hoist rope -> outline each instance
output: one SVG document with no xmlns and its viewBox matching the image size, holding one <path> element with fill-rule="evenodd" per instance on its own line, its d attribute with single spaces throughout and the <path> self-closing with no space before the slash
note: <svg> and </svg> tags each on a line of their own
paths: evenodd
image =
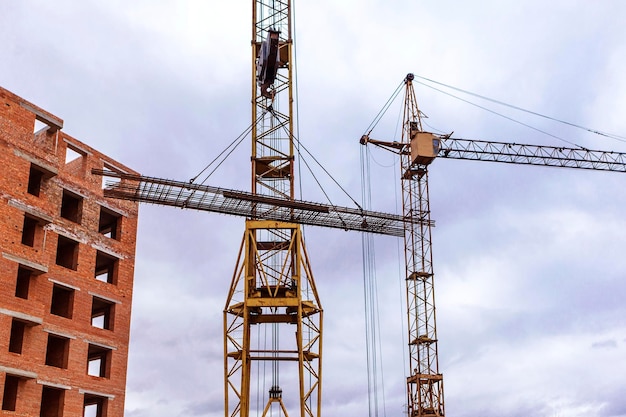
<svg viewBox="0 0 626 417">
<path fill-rule="evenodd" d="M 385 104 L 378 113 L 375 117 L 364 133 L 369 135 L 379 122 L 382 118 L 388 109 L 395 100 L 404 85 L 404 79 L 392 94 Z"/>
<path fill-rule="evenodd" d="M 368 387 L 368 408 L 370 417 L 378 417 L 380 412 L 386 417 L 385 403 L 384 376 L 382 358 L 380 354 L 381 350 L 380 326 L 377 289 L 375 245 L 373 236 L 364 232 L 361 236 L 363 281 L 366 349 Z M 371 182 L 369 156 L 368 147 L 361 147 L 360 158 L 361 176 L 362 206 L 367 209 L 371 208 Z M 379 402 L 379 393 L 383 397 Z"/>
<path fill-rule="evenodd" d="M 553 121 L 566 125 L 587 131 L 588 132 L 620 141 L 626 142 L 626 137 L 610 133 L 605 132 L 587 127 L 546 115 L 497 100 L 453 86 L 449 85 L 424 77 L 417 75 L 413 75 L 417 78 L 426 81 L 469 95 L 507 107 Z M 419 84 L 432 88 L 432 87 L 419 81 Z"/>
<path fill-rule="evenodd" d="M 312 159 L 327 175 L 338 187 L 359 209 L 362 209 L 361 205 L 348 193 L 330 173 L 301 142 L 295 135 L 292 135 L 292 139 L 297 145 L 297 149 L 302 148 Z M 301 152 L 298 153 L 300 157 L 318 185 L 330 204 L 333 205 L 328 195 L 315 175 L 311 167 L 306 160 Z M 283 128 L 288 135 L 289 133 L 284 125 Z"/>
<path fill-rule="evenodd" d="M 508 120 L 526 127 L 569 144 L 579 148 L 583 148 L 583 147 L 575 143 L 543 130 L 521 121 L 488 108 L 455 95 L 430 85 L 417 81 L 416 83 L 420 84 L 439 92 L 471 105 Z"/>
<path fill-rule="evenodd" d="M 208 179 L 225 161 L 236 149 L 243 141 L 252 130 L 263 118 L 267 112 L 266 109 L 255 121 L 255 122 L 250 125 L 235 139 L 223 150 L 208 164 L 196 175 L 189 180 L 190 183 L 194 183 L 198 178 L 201 175 L 206 171 L 214 164 L 218 161 L 219 162 L 206 176 L 199 184 L 204 184 Z M 226 154 L 221 160 L 220 162 L 220 158 L 225 154 Z"/>
</svg>

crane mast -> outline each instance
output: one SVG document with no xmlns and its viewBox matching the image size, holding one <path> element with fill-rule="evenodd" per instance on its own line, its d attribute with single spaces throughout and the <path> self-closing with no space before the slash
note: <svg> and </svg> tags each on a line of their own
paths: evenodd
<svg viewBox="0 0 626 417">
<path fill-rule="evenodd" d="M 443 376 L 439 371 L 435 302 L 433 260 L 431 238 L 431 230 L 433 223 L 430 217 L 430 210 L 428 180 L 428 167 L 438 154 L 442 138 L 423 131 L 420 113 L 412 83 L 414 75 L 409 73 L 404 80 L 405 86 L 402 133 L 401 142 L 392 142 L 371 139 L 368 134 L 361 138 L 360 143 L 364 145 L 371 143 L 398 154 L 400 158 L 400 174 L 404 222 L 404 243 L 406 298 L 408 337 L 409 367 L 406 378 L 407 396 L 407 412 L 409 417 L 445 416 L 444 403 Z"/>
<path fill-rule="evenodd" d="M 283 397 L 291 404 L 298 404 L 297 416 L 306 417 L 320 417 L 321 402 L 322 310 L 299 223 L 261 219 L 254 210 L 247 222 L 224 311 L 224 345 L 225 417 L 248 417 L 253 415 L 289 416 Z M 251 181 L 252 195 L 294 200 L 294 141 L 291 0 L 252 0 L 252 134 Z"/>
<path fill-rule="evenodd" d="M 415 157 L 414 152 L 400 152 L 403 215 L 410 220 L 405 223 L 404 243 L 405 253 L 405 269 L 408 334 L 409 368 L 407 379 L 407 403 L 409 416 L 444 416 L 443 379 L 438 363 L 438 346 L 436 325 L 433 264 L 432 258 L 431 229 L 428 183 L 428 166 L 434 158 L 424 157 Z M 405 80 L 406 88 L 403 119 L 402 142 L 408 149 L 423 135 L 420 113 L 412 86 L 412 78 L 409 74 Z M 420 220 L 415 224 L 411 222 L 415 220 Z"/>
</svg>

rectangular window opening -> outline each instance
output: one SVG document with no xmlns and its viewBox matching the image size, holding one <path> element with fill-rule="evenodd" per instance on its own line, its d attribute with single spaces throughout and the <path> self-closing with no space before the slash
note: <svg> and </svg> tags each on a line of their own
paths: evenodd
<svg viewBox="0 0 626 417">
<path fill-rule="evenodd" d="M 22 238 L 21 243 L 27 246 L 34 247 L 39 234 L 43 229 L 42 225 L 38 220 L 25 214 L 22 232 Z"/>
<path fill-rule="evenodd" d="M 39 133 L 42 131 L 48 130 L 50 126 L 47 124 L 41 121 L 36 119 L 33 126 L 33 133 Z"/>
<path fill-rule="evenodd" d="M 66 154 L 65 163 L 66 165 L 71 163 L 75 161 L 84 156 L 84 154 L 75 149 L 74 149 L 67 145 L 66 150 Z"/>
<path fill-rule="evenodd" d="M 64 267 L 69 269 L 76 270 L 78 262 L 78 249 L 79 245 L 78 242 L 60 235 L 58 237 L 58 241 L 56 259 L 56 264 Z"/>
<path fill-rule="evenodd" d="M 113 330 L 114 317 L 114 313 L 115 303 L 104 300 L 97 297 L 93 297 L 92 305 L 91 320 L 91 325 L 97 328 L 109 330 Z"/>
<path fill-rule="evenodd" d="M 9 347 L 10 352 L 18 354 L 22 354 L 22 350 L 23 346 L 26 324 L 22 321 L 13 318 L 12 321 L 10 334 Z"/>
<path fill-rule="evenodd" d="M 14 375 L 6 374 L 5 379 L 4 390 L 2 404 L 2 410 L 11 411 L 16 411 L 17 396 L 19 387 L 20 379 Z"/>
<path fill-rule="evenodd" d="M 65 394 L 64 390 L 47 386 L 44 386 L 42 390 L 42 394 L 40 410 L 40 417 L 63 417 L 64 395 Z"/>
<path fill-rule="evenodd" d="M 108 255 L 103 252 L 97 251 L 96 258 L 95 278 L 100 281 L 105 282 L 116 285 L 117 283 L 117 277 L 119 260 L 112 256 Z"/>
<path fill-rule="evenodd" d="M 61 217 L 69 220 L 79 224 L 81 223 L 83 198 L 77 195 L 66 190 L 64 190 L 62 199 L 61 208 Z"/>
<path fill-rule="evenodd" d="M 107 412 L 108 398 L 90 394 L 85 394 L 84 399 L 84 410 L 83 417 L 107 417 Z"/>
<path fill-rule="evenodd" d="M 64 369 L 67 369 L 68 361 L 70 340 L 64 337 L 51 334 L 48 334 L 48 341 L 47 345 L 45 363 L 46 365 Z"/>
<path fill-rule="evenodd" d="M 118 187 L 121 183 L 121 178 L 113 177 L 102 176 L 102 189 L 110 189 Z M 117 172 L 119 173 L 119 169 L 116 168 L 109 165 L 105 163 L 104 166 L 104 170 L 110 171 Z"/>
<path fill-rule="evenodd" d="M 38 169 L 35 165 L 31 164 L 27 189 L 27 192 L 30 194 L 38 197 L 40 194 L 41 188 L 45 175 L 45 174 L 42 170 Z"/>
<path fill-rule="evenodd" d="M 110 374 L 110 364 L 112 351 L 106 348 L 90 344 L 88 350 L 88 355 L 87 374 L 93 376 L 105 378 L 109 378 Z"/>
<path fill-rule="evenodd" d="M 103 207 L 100 208 L 99 227 L 98 231 L 105 236 L 116 240 L 120 240 L 121 215 L 114 212 Z"/>
<path fill-rule="evenodd" d="M 74 289 L 68 288 L 58 284 L 54 284 L 52 294 L 50 313 L 55 315 L 64 317 L 68 318 L 72 318 L 74 295 Z"/>
<path fill-rule="evenodd" d="M 28 299 L 29 290 L 31 277 L 32 277 L 32 271 L 23 267 L 24 266 L 18 266 L 18 272 L 16 281 L 16 285 L 15 296 L 24 299 Z"/>
</svg>

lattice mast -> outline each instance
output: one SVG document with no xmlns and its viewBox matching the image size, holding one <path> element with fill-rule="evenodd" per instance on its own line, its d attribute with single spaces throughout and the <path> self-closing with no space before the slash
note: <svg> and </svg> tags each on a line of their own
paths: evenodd
<svg viewBox="0 0 626 417">
<path fill-rule="evenodd" d="M 299 223 L 269 220 L 254 211 L 248 220 L 224 313 L 225 383 L 225 416 L 247 417 L 257 415 L 288 416 L 287 403 L 300 417 L 319 417 L 321 410 L 321 364 L 322 312 Z M 252 132 L 251 183 L 253 196 L 294 200 L 294 178 L 293 56 L 291 1 L 253 0 L 252 51 Z"/>
<path fill-rule="evenodd" d="M 405 79 L 405 92 L 402 137 L 400 142 L 373 140 L 367 134 L 360 139 L 362 144 L 370 143 L 399 154 L 400 158 L 403 214 L 405 221 L 404 225 L 405 273 L 408 333 L 409 368 L 407 378 L 407 405 L 409 417 L 436 416 L 444 416 L 443 378 L 439 370 L 435 307 L 434 278 L 431 244 L 431 228 L 433 224 L 430 217 L 428 178 L 428 167 L 438 154 L 441 138 L 423 131 L 420 112 L 412 85 L 413 75 L 409 73 Z"/>
<path fill-rule="evenodd" d="M 436 154 L 431 144 L 432 157 L 418 150 L 424 138 L 432 140 L 432 134 L 423 131 L 420 114 L 412 84 L 413 77 L 410 73 L 405 80 L 405 97 L 402 138 L 403 150 L 400 154 L 401 164 L 401 179 L 404 216 L 412 221 L 419 219 L 419 224 L 405 223 L 405 253 L 407 310 L 408 326 L 409 374 L 407 378 L 408 416 L 444 416 L 443 377 L 439 371 L 434 288 L 434 275 L 432 257 L 430 212 L 428 182 L 428 165 L 433 161 Z"/>
</svg>

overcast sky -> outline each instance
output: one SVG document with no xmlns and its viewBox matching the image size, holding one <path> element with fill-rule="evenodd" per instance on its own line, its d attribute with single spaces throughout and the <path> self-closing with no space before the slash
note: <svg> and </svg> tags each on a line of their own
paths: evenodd
<svg viewBox="0 0 626 417">
<path fill-rule="evenodd" d="M 431 210 L 436 224 L 433 234 L 440 369 L 444 375 L 446 410 L 448 416 L 626 416 L 626 195 L 626 175 L 437 159 L 430 169 Z M 416 0 L 317 0 L 295 4 L 298 68 L 299 138 L 355 198 L 360 198 L 359 138 L 404 76 L 410 72 L 579 125 L 626 137 L 626 2 L 619 0 L 436 1 Z M 188 180 L 249 126 L 251 1 L 129 0 L 0 1 L 0 85 L 64 119 L 65 132 L 146 175 Z M 222 313 L 244 225 L 242 218 L 144 205 L 140 211 L 126 409 L 126 417 L 223 416 Z M 323 414 L 356 417 L 367 413 L 367 396 L 360 236 L 356 233 L 307 228 L 307 245 L 325 313 Z M 380 236 L 376 241 L 386 416 L 400 416 L 405 410 L 403 281 L 399 276 L 399 240 Z M 454 133 L 456 137 L 563 146 L 567 143 L 516 124 L 418 84 L 415 90 L 429 130 Z M 393 156 L 373 149 L 373 209 L 397 211 L 398 173 Z M 563 139 L 589 148 L 626 151 L 626 143 L 496 108 Z M 243 189 L 249 188 L 249 143 L 245 143 L 210 180 L 211 185 Z M 397 105 L 371 136 L 382 139 L 397 138 Z M 326 178 L 327 189 L 338 205 L 350 203 Z M 321 192 L 308 186 L 303 193 L 306 200 L 321 200 Z M 305 186 L 311 176 L 304 170 Z"/>
</svg>

